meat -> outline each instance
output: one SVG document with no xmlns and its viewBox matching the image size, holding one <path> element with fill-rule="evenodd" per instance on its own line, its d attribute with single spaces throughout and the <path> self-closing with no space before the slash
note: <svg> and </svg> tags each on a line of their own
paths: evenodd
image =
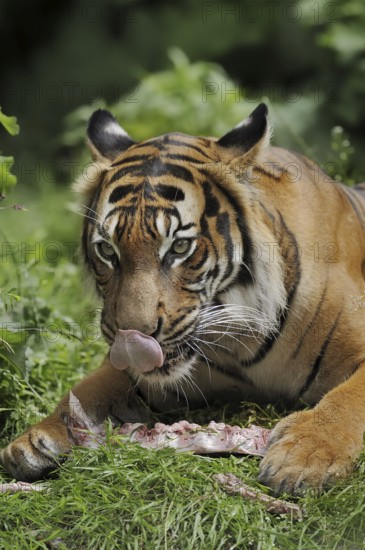
<svg viewBox="0 0 365 550">
<path fill-rule="evenodd" d="M 117 429 L 116 434 L 127 437 L 130 442 L 135 442 L 146 448 L 159 449 L 169 447 L 173 448 L 180 452 L 189 451 L 199 454 L 230 453 L 264 456 L 267 447 L 270 430 L 253 425 L 248 428 L 242 428 L 212 421 L 205 427 L 182 420 L 171 425 L 156 423 L 154 427 L 150 429 L 145 424 L 126 423 Z M 103 425 L 95 425 L 84 412 L 78 399 L 71 392 L 70 397 L 70 415 L 68 419 L 68 431 L 74 444 L 85 447 L 94 448 L 101 444 L 105 441 L 105 431 Z"/>
</svg>

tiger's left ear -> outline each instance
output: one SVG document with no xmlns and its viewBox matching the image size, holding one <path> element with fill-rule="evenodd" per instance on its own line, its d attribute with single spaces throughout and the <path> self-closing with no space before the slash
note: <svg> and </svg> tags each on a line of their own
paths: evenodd
<svg viewBox="0 0 365 550">
<path fill-rule="evenodd" d="M 267 120 L 268 110 L 267 106 L 262 102 L 250 115 L 216 142 L 219 147 L 219 151 L 221 159 L 228 164 L 241 161 L 245 164 L 251 164 L 258 157 L 260 153 L 269 143 L 271 135 L 271 130 Z"/>
<path fill-rule="evenodd" d="M 119 124 L 109 111 L 100 109 L 92 114 L 89 121 L 87 131 L 87 142 L 92 154 L 94 160 L 103 162 L 112 161 L 121 153 L 135 143 Z"/>
<path fill-rule="evenodd" d="M 103 176 L 110 168 L 113 162 L 116 157 L 135 143 L 119 124 L 109 111 L 100 109 L 93 113 L 89 120 L 87 131 L 87 143 L 92 155 L 94 161 L 88 168 L 86 172 L 84 171 L 73 185 L 74 191 L 81 194 L 86 202 L 90 202 L 101 184 Z"/>
</svg>

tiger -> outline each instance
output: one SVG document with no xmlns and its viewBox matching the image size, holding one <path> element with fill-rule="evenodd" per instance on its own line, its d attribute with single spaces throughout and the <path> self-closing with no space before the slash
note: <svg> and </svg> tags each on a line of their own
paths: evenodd
<svg viewBox="0 0 365 550">
<path fill-rule="evenodd" d="M 365 320 L 364 312 L 365 242 L 365 183 L 350 188 L 330 178 L 316 163 L 303 155 L 270 145 L 271 131 L 266 104 L 259 104 L 249 116 L 220 138 L 196 137 L 175 131 L 136 143 L 107 110 L 96 110 L 89 120 L 86 139 L 92 158 L 88 171 L 74 185 L 85 207 L 81 244 L 84 260 L 102 302 L 100 327 L 111 350 L 119 331 L 135 330 L 158 343 L 163 352 L 163 364 L 144 372 L 129 364 L 123 371 L 114 367 L 109 352 L 101 366 L 71 389 L 87 413 L 98 423 L 111 416 L 122 422 L 138 396 L 153 410 L 163 412 L 205 407 L 218 400 L 226 404 L 250 402 L 281 404 L 289 414 L 281 418 L 272 431 L 266 455 L 260 463 L 258 480 L 274 493 L 300 494 L 309 489 L 319 492 L 351 473 L 362 450 L 365 427 Z M 68 393 L 50 416 L 35 425 L 1 451 L 1 463 L 17 480 L 36 481 L 50 473 L 72 448 L 63 419 L 69 412 Z"/>
</svg>

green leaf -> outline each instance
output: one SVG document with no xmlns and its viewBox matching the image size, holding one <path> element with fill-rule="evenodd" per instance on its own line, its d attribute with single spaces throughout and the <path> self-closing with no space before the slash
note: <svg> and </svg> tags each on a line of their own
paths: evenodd
<svg viewBox="0 0 365 550">
<path fill-rule="evenodd" d="M 8 188 L 16 185 L 17 179 L 15 175 L 11 173 L 11 169 L 14 163 L 14 159 L 11 155 L 6 157 L 0 155 L 0 192 L 6 192 Z"/>
<path fill-rule="evenodd" d="M 0 346 L 8 344 L 13 345 L 20 344 L 25 342 L 29 336 L 26 331 L 25 331 L 20 328 L 17 330 L 5 328 L 3 327 L 0 331 Z"/>
<path fill-rule="evenodd" d="M 19 134 L 20 129 L 15 116 L 8 116 L 3 113 L 0 106 L 0 122 L 8 132 L 10 135 L 14 136 Z"/>
</svg>

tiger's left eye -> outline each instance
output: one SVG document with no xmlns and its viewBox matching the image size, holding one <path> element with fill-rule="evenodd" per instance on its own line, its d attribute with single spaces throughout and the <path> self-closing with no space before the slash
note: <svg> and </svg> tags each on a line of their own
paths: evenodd
<svg viewBox="0 0 365 550">
<path fill-rule="evenodd" d="M 97 244 L 100 254 L 107 259 L 111 259 L 115 255 L 115 251 L 113 247 L 107 242 L 106 241 L 102 241 Z"/>
<path fill-rule="evenodd" d="M 191 246 L 191 240 L 189 239 L 178 239 L 173 242 L 173 243 L 171 247 L 171 251 L 172 253 L 181 255 L 187 253 Z"/>
</svg>

